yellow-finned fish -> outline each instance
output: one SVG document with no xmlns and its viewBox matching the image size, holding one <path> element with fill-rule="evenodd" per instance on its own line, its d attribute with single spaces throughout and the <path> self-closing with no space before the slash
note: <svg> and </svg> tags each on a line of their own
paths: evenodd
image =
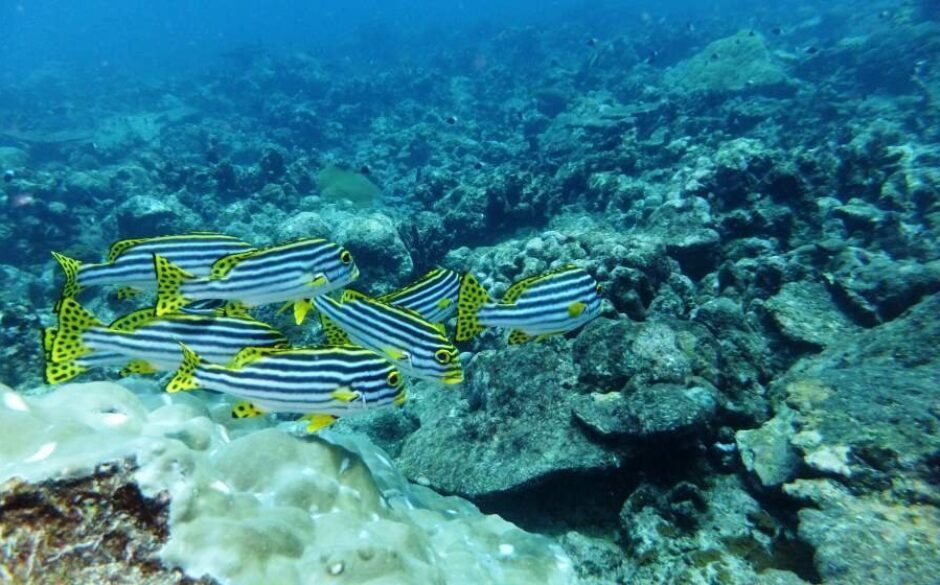
<svg viewBox="0 0 940 585">
<path fill-rule="evenodd" d="M 305 304 L 305 299 L 325 293 L 347 285 L 358 277 L 359 272 L 350 252 L 337 244 L 318 238 L 309 238 L 270 247 L 222 257 L 213 264 L 210 275 L 201 278 L 186 271 L 159 255 L 153 256 L 158 285 L 156 311 L 158 316 L 173 312 L 190 303 L 207 299 L 238 300 L 250 307 L 262 304 L 289 301 Z"/>
<path fill-rule="evenodd" d="M 183 362 L 166 387 L 168 393 L 201 388 L 225 393 L 243 399 L 233 407 L 233 417 L 242 418 L 270 412 L 303 413 L 309 421 L 308 430 L 312 432 L 330 424 L 339 416 L 345 416 L 387 405 L 402 405 L 406 399 L 403 377 L 395 366 L 369 350 L 350 346 L 280 349 L 248 347 L 243 350 L 227 365 L 207 364 L 190 348 L 182 344 Z"/>
<path fill-rule="evenodd" d="M 503 327 L 511 329 L 508 343 L 516 344 L 574 330 L 598 316 L 601 308 L 600 286 L 588 272 L 573 265 L 566 265 L 560 269 L 520 280 L 511 286 L 500 301 L 493 301 L 471 273 L 464 274 L 459 294 L 455 337 L 457 341 L 469 340 L 487 327 Z"/>
</svg>

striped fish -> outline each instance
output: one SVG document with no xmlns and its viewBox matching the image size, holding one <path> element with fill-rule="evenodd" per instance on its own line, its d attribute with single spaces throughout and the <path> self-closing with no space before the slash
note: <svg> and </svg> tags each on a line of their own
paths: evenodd
<svg viewBox="0 0 940 585">
<path fill-rule="evenodd" d="M 193 275 L 161 255 L 154 254 L 153 258 L 158 284 L 156 309 L 158 317 L 173 312 L 192 302 L 209 299 L 238 300 L 250 307 L 267 303 L 291 301 L 300 306 L 307 299 L 347 285 L 358 277 L 359 272 L 349 251 L 334 243 L 318 238 L 310 238 L 270 247 L 226 256 L 216 261 L 207 277 Z"/>
<path fill-rule="evenodd" d="M 249 318 L 212 315 L 172 314 L 157 319 L 154 309 L 145 309 L 131 313 L 106 326 L 73 299 L 65 298 L 59 308 L 59 327 L 56 332 L 44 334 L 52 340 L 48 343 L 46 377 L 50 383 L 62 382 L 90 368 L 105 365 L 126 365 L 124 373 L 144 373 L 177 369 L 180 363 L 179 342 L 184 342 L 199 350 L 208 360 L 225 364 L 245 346 L 284 346 L 288 342 L 280 332 L 264 323 Z M 122 356 L 124 361 L 118 361 L 115 354 Z"/>
<path fill-rule="evenodd" d="M 201 232 L 180 235 L 162 236 L 149 238 L 120 240 L 110 246 L 106 261 L 99 263 L 84 263 L 55 252 L 51 253 L 64 271 L 66 279 L 61 298 L 72 298 L 85 288 L 104 285 L 121 285 L 120 299 L 129 296 L 135 288 L 153 288 L 156 284 L 152 255 L 159 254 L 188 272 L 198 276 L 208 275 L 213 263 L 221 257 L 251 249 L 251 245 L 241 239 L 221 234 Z"/>
<path fill-rule="evenodd" d="M 443 325 L 437 326 L 429 322 L 413 311 L 392 306 L 367 297 L 363 297 L 341 302 L 324 295 L 315 298 L 313 302 L 320 315 L 326 331 L 341 331 L 350 342 L 378 353 L 394 363 L 405 373 L 420 378 L 439 381 L 449 384 L 463 382 L 463 374 L 457 350 L 443 333 Z"/>
<path fill-rule="evenodd" d="M 150 364 L 143 360 L 132 359 L 125 355 L 115 352 L 104 351 L 94 352 L 70 361 L 62 362 L 51 362 L 51 352 L 55 337 L 58 333 L 58 329 L 48 328 L 43 330 L 43 346 L 46 362 L 44 370 L 45 381 L 49 384 L 57 384 L 68 380 L 90 369 L 121 366 L 120 375 L 156 373 Z"/>
<path fill-rule="evenodd" d="M 513 284 L 499 302 L 492 300 L 474 276 L 468 273 L 463 277 L 459 294 L 457 323 L 455 337 L 459 341 L 469 340 L 487 327 L 499 326 L 511 329 L 508 343 L 516 344 L 574 330 L 598 316 L 601 308 L 600 285 L 587 272 L 573 265 L 566 265 L 560 269 L 524 279 Z"/>
<path fill-rule="evenodd" d="M 442 323 L 456 310 L 460 280 L 460 276 L 457 272 L 443 268 L 435 268 L 414 282 L 401 289 L 376 297 L 377 301 L 414 311 L 431 323 Z"/>
<path fill-rule="evenodd" d="M 243 399 L 233 407 L 233 416 L 240 418 L 271 412 L 305 413 L 309 421 L 308 430 L 313 432 L 331 423 L 338 417 L 357 413 L 381 406 L 403 404 L 406 399 L 403 377 L 392 364 L 368 350 L 350 346 L 331 346 L 312 348 L 279 349 L 247 347 L 227 365 L 206 364 L 198 353 L 181 343 L 184 358 L 181 365 L 166 387 L 168 393 L 201 388 L 225 393 Z"/>
</svg>

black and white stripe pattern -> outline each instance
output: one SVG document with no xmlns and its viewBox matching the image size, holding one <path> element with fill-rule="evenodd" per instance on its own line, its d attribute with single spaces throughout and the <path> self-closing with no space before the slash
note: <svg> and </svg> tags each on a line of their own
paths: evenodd
<svg viewBox="0 0 940 585">
<path fill-rule="evenodd" d="M 567 332 L 577 328 L 599 315 L 601 302 L 596 281 L 584 269 L 573 268 L 549 274 L 531 284 L 512 303 L 489 303 L 480 308 L 479 319 L 481 324 L 488 327 L 497 326 L 520 330 L 530 335 L 536 335 Z M 571 307 L 579 303 L 583 305 L 578 315 L 572 315 Z"/>
<path fill-rule="evenodd" d="M 404 398 L 402 380 L 394 366 L 372 352 L 361 348 L 347 346 L 280 350 L 265 354 L 241 367 L 228 367 L 200 363 L 195 370 L 195 378 L 200 388 L 226 393 L 248 401 L 265 411 L 279 412 L 328 414 L 342 416 L 371 408 L 400 403 Z"/>
<path fill-rule="evenodd" d="M 186 234 L 182 235 L 156 237 L 143 240 L 130 246 L 114 258 L 112 262 L 93 264 L 82 264 L 78 272 L 78 284 L 82 287 L 105 285 L 121 285 L 144 288 L 155 286 L 155 278 L 152 255 L 157 254 L 166 258 L 188 272 L 196 276 L 207 276 L 213 264 L 220 258 L 233 253 L 243 252 L 251 248 L 251 245 L 237 238 L 220 234 Z"/>
<path fill-rule="evenodd" d="M 371 299 L 358 299 L 340 303 L 327 296 L 321 296 L 314 299 L 314 305 L 327 318 L 346 333 L 352 343 L 379 353 L 395 363 L 404 372 L 419 378 L 455 383 L 462 381 L 463 377 L 457 350 L 438 328 L 414 313 Z"/>
<path fill-rule="evenodd" d="M 116 353 L 125 356 L 125 360 L 141 358 L 161 370 L 172 370 L 179 367 L 181 356 L 178 343 L 183 342 L 208 361 L 216 363 L 227 363 L 243 348 L 249 346 L 264 347 L 286 345 L 288 341 L 280 332 L 266 324 L 252 319 L 203 315 L 172 314 L 142 325 L 130 332 L 120 331 L 102 327 L 90 329 L 82 334 L 82 341 L 97 353 Z"/>
<path fill-rule="evenodd" d="M 259 250 L 242 258 L 224 273 L 217 273 L 215 268 L 212 277 L 184 282 L 180 290 L 183 296 L 191 300 L 216 299 L 239 300 L 249 305 L 255 305 L 308 298 L 345 286 L 358 277 L 358 271 L 349 253 L 337 244 L 321 239 L 308 239 Z"/>
<path fill-rule="evenodd" d="M 460 284 L 460 275 L 452 270 L 437 267 L 415 282 L 399 290 L 380 296 L 377 300 L 414 311 L 432 323 L 440 323 L 447 319 L 456 309 Z"/>
</svg>

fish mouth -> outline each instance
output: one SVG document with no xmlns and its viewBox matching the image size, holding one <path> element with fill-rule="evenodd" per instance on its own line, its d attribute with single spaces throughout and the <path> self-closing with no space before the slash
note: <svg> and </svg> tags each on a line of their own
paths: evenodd
<svg viewBox="0 0 940 585">
<path fill-rule="evenodd" d="M 457 384 L 463 382 L 464 378 L 463 371 L 456 371 L 450 372 L 443 376 L 441 380 L 444 384 Z"/>
</svg>

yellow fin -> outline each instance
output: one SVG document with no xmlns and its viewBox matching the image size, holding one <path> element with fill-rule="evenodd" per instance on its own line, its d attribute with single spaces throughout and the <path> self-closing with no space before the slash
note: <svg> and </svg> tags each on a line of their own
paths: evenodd
<svg viewBox="0 0 940 585">
<path fill-rule="evenodd" d="M 295 323 L 298 325 L 302 324 L 308 313 L 312 308 L 312 304 L 309 299 L 299 299 L 293 303 Z"/>
<path fill-rule="evenodd" d="M 238 369 L 255 362 L 264 356 L 284 351 L 282 348 L 270 347 L 245 347 L 238 352 L 232 359 L 226 367 L 233 369 Z"/>
<path fill-rule="evenodd" d="M 131 361 L 123 368 L 119 371 L 121 376 L 127 376 L 135 374 L 144 375 L 156 374 L 159 370 L 147 361 L 142 359 L 136 359 Z"/>
<path fill-rule="evenodd" d="M 334 346 L 343 345 L 350 345 L 351 343 L 347 333 L 321 312 L 319 314 L 321 326 L 328 345 Z"/>
<path fill-rule="evenodd" d="M 570 318 L 575 318 L 581 315 L 587 307 L 586 304 L 580 301 L 572 302 L 568 307 L 568 314 Z"/>
<path fill-rule="evenodd" d="M 71 298 L 76 296 L 81 290 L 78 280 L 78 274 L 82 263 L 75 259 L 63 255 L 53 251 L 52 254 L 61 267 L 65 276 L 65 283 L 62 290 L 61 298 Z"/>
<path fill-rule="evenodd" d="M 44 376 L 47 384 L 59 384 L 69 380 L 82 373 L 88 370 L 88 368 L 78 365 L 74 361 L 60 362 L 59 363 L 48 361 L 45 366 Z"/>
<path fill-rule="evenodd" d="M 466 341 L 483 331 L 484 327 L 480 324 L 478 314 L 480 310 L 491 299 L 473 274 L 468 272 L 464 275 L 459 289 L 457 309 L 457 322 L 455 336 L 456 341 Z"/>
<path fill-rule="evenodd" d="M 238 401 L 233 405 L 231 414 L 233 418 L 243 419 L 244 418 L 252 418 L 260 416 L 266 413 L 254 404 L 247 401 Z"/>
<path fill-rule="evenodd" d="M 218 311 L 221 315 L 230 317 L 253 318 L 250 313 L 250 309 L 243 301 L 233 300 L 225 303 Z"/>
<path fill-rule="evenodd" d="M 325 275 L 321 274 L 317 274 L 308 284 L 311 288 L 318 288 L 323 286 L 329 283 L 328 279 Z"/>
<path fill-rule="evenodd" d="M 508 345 L 515 345 L 524 343 L 532 339 L 532 336 L 528 334 L 523 331 L 517 329 L 511 331 L 508 340 Z"/>
<path fill-rule="evenodd" d="M 188 301 L 182 294 L 181 289 L 183 283 L 195 279 L 195 277 L 161 256 L 154 253 L 153 258 L 157 284 L 156 316 L 161 316 L 173 312 L 186 305 Z"/>
<path fill-rule="evenodd" d="M 57 334 L 57 328 L 42 328 L 42 347 L 44 352 L 47 356 L 51 353 L 55 338 Z"/>
<path fill-rule="evenodd" d="M 408 357 L 408 353 L 400 349 L 393 347 L 386 347 L 382 349 L 382 352 L 392 359 L 398 361 L 402 360 Z"/>
<path fill-rule="evenodd" d="M 138 238 L 134 239 L 127 239 L 116 241 L 110 245 L 106 261 L 109 263 L 113 263 L 120 256 L 130 248 L 136 245 L 144 242 L 148 240 L 147 238 Z"/>
<path fill-rule="evenodd" d="M 393 400 L 393 405 L 398 406 L 403 406 L 407 400 L 407 391 L 403 390 L 398 394 L 397 394 Z"/>
<path fill-rule="evenodd" d="M 240 262 L 256 253 L 257 249 L 250 249 L 245 251 L 229 254 L 215 261 L 210 272 L 210 278 L 215 279 L 224 279 L 232 269 Z"/>
<path fill-rule="evenodd" d="M 144 325 L 152 322 L 157 319 L 155 308 L 147 308 L 132 312 L 117 319 L 107 326 L 112 330 L 127 332 L 132 332 Z"/>
<path fill-rule="evenodd" d="M 347 403 L 353 402 L 361 397 L 360 393 L 351 389 L 347 385 L 331 392 L 331 397 L 339 401 Z"/>
<path fill-rule="evenodd" d="M 201 361 L 200 357 L 188 347 L 184 344 L 180 342 L 180 347 L 183 354 L 183 360 L 179 368 L 167 384 L 166 389 L 167 392 L 173 393 L 185 390 L 190 390 L 199 388 L 199 384 L 195 377 L 196 370 Z"/>
<path fill-rule="evenodd" d="M 446 336 L 446 329 L 444 324 L 442 323 L 435 323 L 437 324 L 432 324 L 441 334 Z"/>
<path fill-rule="evenodd" d="M 442 310 L 450 306 L 452 302 L 453 301 L 449 298 L 443 298 L 439 300 L 438 300 L 436 304 L 437 308 Z"/>
<path fill-rule="evenodd" d="M 63 298 L 59 303 L 58 318 L 59 322 L 58 333 L 54 339 L 50 353 L 49 359 L 54 362 L 68 362 L 94 351 L 83 342 L 82 335 L 89 330 L 96 327 L 105 327 L 92 314 L 85 309 L 73 298 Z"/>
<path fill-rule="evenodd" d="M 309 421 L 306 430 L 312 433 L 320 430 L 330 425 L 337 420 L 337 417 L 329 414 L 312 414 L 304 416 L 303 418 Z"/>
<path fill-rule="evenodd" d="M 114 293 L 114 297 L 118 300 L 127 300 L 135 298 L 141 295 L 142 291 L 136 288 L 127 286 L 124 286 L 117 289 Z"/>
<path fill-rule="evenodd" d="M 344 289 L 342 294 L 340 298 L 340 302 L 344 303 L 361 299 L 368 299 L 369 296 L 359 291 L 352 289 Z"/>
</svg>

